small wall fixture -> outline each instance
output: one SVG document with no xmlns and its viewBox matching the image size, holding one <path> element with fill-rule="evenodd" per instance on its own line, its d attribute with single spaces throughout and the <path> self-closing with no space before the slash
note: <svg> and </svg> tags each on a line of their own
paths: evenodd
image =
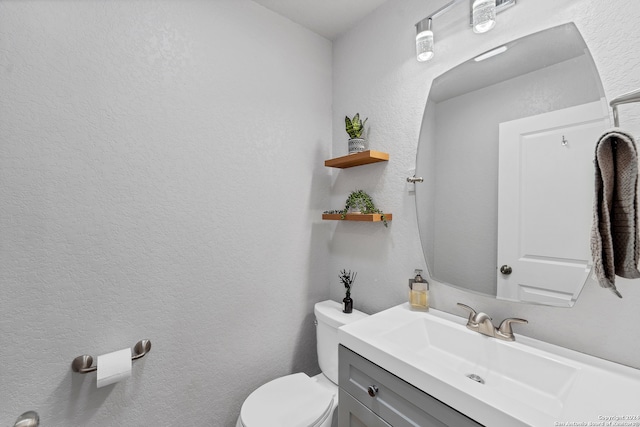
<svg viewBox="0 0 640 427">
<path fill-rule="evenodd" d="M 496 0 L 475 0 L 472 4 L 472 25 L 474 33 L 484 33 L 490 30 L 495 26 L 496 20 Z"/>
<path fill-rule="evenodd" d="M 496 23 L 496 15 L 508 8 L 516 4 L 516 0 L 470 0 L 470 25 L 475 33 L 483 33 L 492 29 Z M 432 30 L 432 23 L 434 19 L 450 10 L 455 5 L 464 0 L 451 0 L 451 1 L 430 15 L 420 21 L 416 25 L 416 48 L 417 60 L 421 62 L 428 61 L 434 57 L 434 34 Z"/>
<path fill-rule="evenodd" d="M 477 57 L 474 58 L 474 61 L 479 62 L 492 57 L 498 55 L 507 51 L 508 47 L 505 45 L 496 48 L 477 56 Z"/>
<path fill-rule="evenodd" d="M 419 22 L 416 26 L 417 30 L 416 41 L 417 60 L 421 62 L 430 60 L 434 55 L 434 43 L 433 32 L 431 31 L 432 19 L 428 17 L 427 19 Z"/>
</svg>

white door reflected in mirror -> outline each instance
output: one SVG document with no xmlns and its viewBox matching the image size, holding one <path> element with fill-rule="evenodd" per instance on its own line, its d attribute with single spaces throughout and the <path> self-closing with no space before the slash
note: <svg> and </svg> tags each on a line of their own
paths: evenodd
<svg viewBox="0 0 640 427">
<path fill-rule="evenodd" d="M 594 143 L 609 125 L 608 109 L 602 102 L 594 102 L 499 124 L 499 139 L 498 238 L 498 266 L 508 265 L 512 268 L 510 274 L 498 273 L 497 297 L 501 299 L 570 307 L 576 300 L 590 271 L 591 259 L 589 239 L 592 216 L 594 171 L 593 163 Z"/>
</svg>

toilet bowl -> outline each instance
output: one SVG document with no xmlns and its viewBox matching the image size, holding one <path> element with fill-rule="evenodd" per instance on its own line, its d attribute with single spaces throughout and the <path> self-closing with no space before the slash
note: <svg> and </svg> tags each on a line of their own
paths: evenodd
<svg viewBox="0 0 640 427">
<path fill-rule="evenodd" d="M 250 394 L 243 404 L 236 427 L 266 427 L 270 426 L 331 427 L 332 416 L 337 404 L 338 387 L 321 374 L 311 378 L 302 372 L 275 379 L 263 385 Z M 321 384 L 324 380 L 325 384 Z"/>
<path fill-rule="evenodd" d="M 334 419 L 337 415 L 338 397 L 338 327 L 366 317 L 366 314 L 355 310 L 349 314 L 342 313 L 342 304 L 330 300 L 317 303 L 314 308 L 316 320 L 316 333 L 318 360 L 322 373 L 310 378 L 306 373 L 297 373 L 274 379 L 256 389 L 244 401 L 235 427 L 331 427 Z"/>
</svg>

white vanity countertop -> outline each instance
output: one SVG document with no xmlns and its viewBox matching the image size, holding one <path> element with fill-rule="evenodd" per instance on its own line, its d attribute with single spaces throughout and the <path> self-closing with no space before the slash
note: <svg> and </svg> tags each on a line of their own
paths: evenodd
<svg viewBox="0 0 640 427">
<path fill-rule="evenodd" d="M 433 309 L 428 312 L 415 312 L 405 303 L 344 326 L 338 332 L 339 342 L 367 359 L 484 425 L 491 426 L 544 426 L 575 425 L 601 425 L 640 426 L 640 370 L 635 369 L 516 334 L 516 342 L 509 342 L 487 337 L 466 328 L 466 319 Z M 487 380 L 484 385 L 467 378 L 467 373 L 476 373 Z"/>
</svg>

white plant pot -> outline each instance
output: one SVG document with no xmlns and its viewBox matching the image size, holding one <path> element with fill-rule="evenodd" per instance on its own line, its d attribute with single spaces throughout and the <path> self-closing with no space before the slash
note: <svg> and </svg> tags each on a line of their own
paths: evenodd
<svg viewBox="0 0 640 427">
<path fill-rule="evenodd" d="M 348 142 L 349 154 L 352 154 L 360 152 L 365 151 L 365 140 L 362 138 L 351 138 Z"/>
</svg>

